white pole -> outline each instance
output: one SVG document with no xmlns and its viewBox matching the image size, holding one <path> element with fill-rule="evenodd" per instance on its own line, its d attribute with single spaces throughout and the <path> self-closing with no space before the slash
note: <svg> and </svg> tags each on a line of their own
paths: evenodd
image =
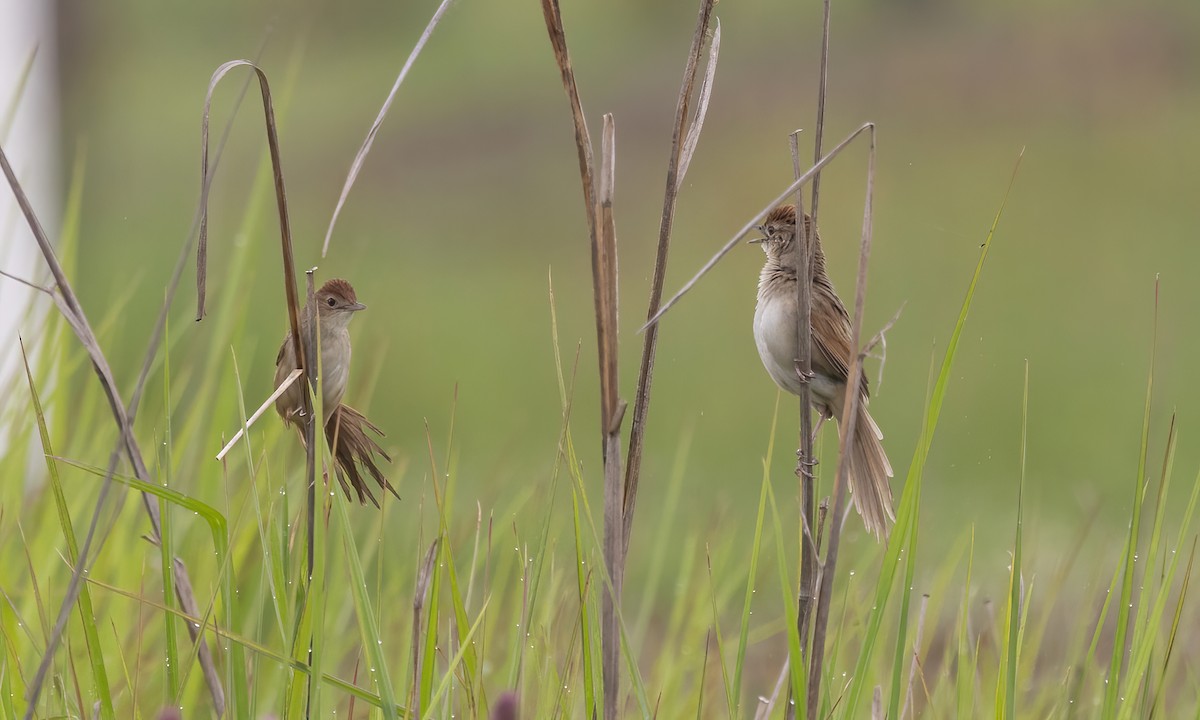
<svg viewBox="0 0 1200 720">
<path fill-rule="evenodd" d="M 0 0 L 0 141 L 42 223 L 53 240 L 60 229 L 61 188 L 59 165 L 59 138 L 55 24 L 54 17 L 56 3 L 45 0 Z M 32 337 L 38 333 L 47 308 L 46 297 L 9 278 L 0 276 L 0 388 L 5 392 L 17 387 L 15 373 L 21 368 L 17 334 Z M 0 181 L 0 270 L 41 285 L 49 277 L 26 223 L 6 182 Z M 7 444 L 5 419 L 0 418 L 0 451 Z"/>
</svg>

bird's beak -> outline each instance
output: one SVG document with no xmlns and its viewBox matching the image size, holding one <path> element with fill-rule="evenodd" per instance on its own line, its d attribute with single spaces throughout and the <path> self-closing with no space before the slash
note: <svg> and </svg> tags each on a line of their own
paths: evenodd
<svg viewBox="0 0 1200 720">
<path fill-rule="evenodd" d="M 350 305 L 346 306 L 346 309 L 350 311 L 359 311 L 367 309 L 367 305 L 357 302 Z"/>
<path fill-rule="evenodd" d="M 746 241 L 747 244 L 760 244 L 766 241 L 768 239 L 765 237 L 758 238 L 753 238 Z"/>
</svg>

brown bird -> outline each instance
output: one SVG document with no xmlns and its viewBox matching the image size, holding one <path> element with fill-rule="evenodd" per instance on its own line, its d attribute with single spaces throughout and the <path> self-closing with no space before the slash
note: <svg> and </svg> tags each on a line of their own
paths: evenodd
<svg viewBox="0 0 1200 720">
<path fill-rule="evenodd" d="M 795 238 L 796 210 L 791 204 L 773 209 L 759 229 L 765 237 L 749 242 L 761 243 L 767 258 L 760 275 L 754 324 L 754 335 L 760 357 L 768 373 L 778 386 L 798 396 L 802 385 L 798 367 L 798 310 L 797 289 L 798 243 Z M 852 355 L 850 319 L 827 274 L 820 241 L 809 216 L 805 213 L 804 220 L 813 251 L 811 325 L 813 348 L 811 363 L 813 374 L 810 385 L 814 406 L 823 419 L 834 418 L 841 422 L 849 366 Z M 853 501 L 867 529 L 877 537 L 886 536 L 890 522 L 895 520 L 889 479 L 893 472 L 881 442 L 883 434 L 866 409 L 869 397 L 867 379 L 860 366 L 861 398 L 853 437 L 848 444 L 848 478 Z"/>
<path fill-rule="evenodd" d="M 341 402 L 348 383 L 351 352 L 348 325 L 356 312 L 366 309 L 357 299 L 354 289 L 346 280 L 332 278 L 315 293 L 320 343 L 320 378 L 325 434 L 335 460 L 336 476 L 348 499 L 353 499 L 351 488 L 356 492 L 359 502 L 365 504 L 368 499 L 378 508 L 379 504 L 364 479 L 360 467 L 372 476 L 380 487 L 399 497 L 375 462 L 375 453 L 390 463 L 390 458 L 366 431 L 384 434 L 358 411 Z M 302 385 L 306 378 L 302 376 L 276 400 L 276 409 L 285 421 L 302 431 L 304 427 Z M 276 358 L 275 386 L 279 387 L 291 372 L 298 367 L 291 335 L 289 331 Z M 301 313 L 301 334 L 308 338 L 311 331 L 306 307 Z"/>
</svg>

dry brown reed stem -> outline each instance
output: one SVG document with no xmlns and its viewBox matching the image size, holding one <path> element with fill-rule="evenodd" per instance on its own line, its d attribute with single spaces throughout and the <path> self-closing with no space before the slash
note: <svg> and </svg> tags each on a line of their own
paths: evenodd
<svg viewBox="0 0 1200 720">
<path fill-rule="evenodd" d="M 600 175 L 597 187 L 592 147 L 571 65 L 558 0 L 542 0 L 543 13 L 554 54 L 570 104 L 591 243 L 601 394 L 601 428 L 604 465 L 605 531 L 604 552 L 609 587 L 603 598 L 601 618 L 604 709 L 606 719 L 619 716 L 620 631 L 619 612 L 623 577 L 637 491 L 646 415 L 648 411 L 657 335 L 648 334 L 644 342 L 627 467 L 623 483 L 621 474 L 620 431 L 626 405 L 619 399 L 617 353 L 618 341 L 617 254 L 612 209 L 615 160 L 615 127 L 611 115 L 604 116 Z M 688 121 L 697 71 L 715 0 L 703 0 L 676 110 L 676 117 L 648 316 L 656 314 L 661 296 L 678 189 L 696 147 L 709 100 L 719 47 L 719 28 L 710 47 L 709 68 L 701 85 L 697 109 L 689 126 Z"/>
<path fill-rule="evenodd" d="M 822 41 L 819 72 L 818 102 L 816 123 L 814 135 L 814 149 L 813 162 L 816 163 L 822 157 L 824 121 L 828 82 L 828 71 L 831 16 L 831 0 L 824 0 L 823 7 Z M 819 173 L 813 178 L 812 187 L 811 215 L 814 227 L 817 227 L 819 203 L 820 177 Z"/>
<path fill-rule="evenodd" d="M 329 223 L 322 247 L 322 257 L 326 257 L 334 228 L 347 198 L 370 151 L 376 136 L 391 106 L 400 87 L 412 66 L 453 0 L 443 0 L 439 6 L 405 62 L 376 118 L 372 124 L 362 145 L 355 156 Z"/>
<path fill-rule="evenodd" d="M 702 82 L 696 112 L 689 128 L 688 124 L 689 108 L 705 39 L 711 22 L 715 0 L 701 0 L 696 27 L 685 67 L 683 80 L 677 102 L 659 231 L 658 244 L 646 318 L 653 318 L 657 313 L 661 302 L 679 186 L 683 181 L 698 141 L 705 117 L 719 55 L 720 41 L 719 22 L 713 33 L 706 71 Z M 652 326 L 645 332 L 634 404 L 626 466 L 623 503 L 623 546 L 628 550 L 639 483 L 645 429 L 649 407 L 658 336 L 657 326 Z"/>
<path fill-rule="evenodd" d="M 609 592 L 603 593 L 601 614 L 603 695 L 606 720 L 618 716 L 620 658 L 619 607 L 621 584 L 620 564 L 623 559 L 623 490 L 621 485 L 620 426 L 624 412 L 618 397 L 616 259 L 615 235 L 612 213 L 615 149 L 615 128 L 610 115 L 605 115 L 602 139 L 601 197 L 597 196 L 592 146 L 570 60 L 558 0 L 542 0 L 543 13 L 552 47 L 571 108 L 580 174 L 588 221 L 592 261 L 601 401 L 601 433 L 604 481 L 605 564 L 609 580 Z"/>
<path fill-rule="evenodd" d="M 109 403 L 121 436 L 121 441 L 111 456 L 87 532 L 52 631 L 47 641 L 42 659 L 27 692 L 28 706 L 25 718 L 32 718 L 48 671 L 81 587 L 83 573 L 87 567 L 100 516 L 112 484 L 112 480 L 120 454 L 127 454 L 139 480 L 152 482 L 132 429 L 132 420 L 137 405 L 131 404 L 128 409 L 121 400 L 111 369 L 45 232 L 10 164 L 4 149 L 0 146 L 0 165 L 54 279 L 57 290 L 52 296 L 56 305 L 73 330 L 88 354 Z M 198 630 L 189 624 L 189 635 L 197 646 L 198 657 L 217 713 L 224 714 L 224 694 L 208 648 Z M 188 595 L 191 586 L 185 565 L 177 560 L 172 568 L 177 597 L 184 608 L 195 615 L 196 606 L 194 597 Z M 142 492 L 143 503 L 152 524 L 152 540 L 159 541 L 161 526 L 156 500 Z"/>
<path fill-rule="evenodd" d="M 845 508 L 848 480 L 847 444 L 854 434 L 860 403 L 861 365 L 864 354 L 859 348 L 862 328 L 873 227 L 873 200 L 876 140 L 874 123 L 866 123 L 869 130 L 868 162 L 862 233 L 854 309 L 851 327 L 851 346 L 857 350 L 850 358 L 843 413 L 840 423 L 839 459 L 833 492 L 834 499 L 833 514 L 834 520 L 829 529 L 829 543 L 821 570 L 819 591 L 817 596 L 807 694 L 808 717 L 817 718 L 826 634 L 842 528 L 841 518 Z"/>
<path fill-rule="evenodd" d="M 797 626 L 802 657 L 808 647 L 808 630 L 815 593 L 819 563 L 817 557 L 821 548 L 814 535 L 816 505 L 816 482 L 812 470 L 817 461 L 813 447 L 815 441 L 812 420 L 811 390 L 808 381 L 812 377 L 811 310 L 811 284 L 814 255 L 807 225 L 804 221 L 803 188 L 796 190 L 798 254 L 803 259 L 805 271 L 798 275 L 797 291 L 798 297 L 798 368 L 802 381 L 799 403 L 800 421 L 800 445 L 797 461 L 797 474 L 801 484 L 801 572 L 797 614 Z M 813 163 L 818 163 L 822 155 L 828 72 L 831 0 L 824 1 L 817 112 L 814 139 Z M 819 198 L 820 174 L 818 170 L 813 177 L 811 187 L 811 209 L 812 227 L 817 229 Z M 791 138 L 791 152 L 795 177 L 801 176 L 797 136 L 794 132 Z M 788 703 L 786 716 L 794 717 L 796 704 Z"/>
<path fill-rule="evenodd" d="M 610 154 L 604 156 L 601 183 L 607 199 L 597 200 L 593 151 L 570 59 L 558 0 L 542 0 L 543 14 L 552 48 L 571 109 L 581 183 L 587 216 L 592 261 L 601 401 L 601 437 L 604 474 L 604 558 L 609 580 L 608 591 L 602 594 L 601 624 L 602 674 L 605 719 L 616 718 L 619 694 L 620 648 L 618 613 L 621 583 L 618 566 L 623 558 L 623 504 L 620 480 L 620 427 L 623 411 L 618 412 L 616 258 L 612 216 L 613 165 L 611 157 L 616 138 L 611 116 L 605 115 L 602 150 Z"/>
<path fill-rule="evenodd" d="M 874 128 L 873 123 L 865 123 L 849 135 L 799 178 L 794 181 L 783 191 L 747 222 L 704 266 L 640 328 L 639 332 L 647 331 L 662 319 L 664 315 L 732 250 L 747 233 L 756 228 L 771 210 L 792 197 L 797 190 L 809 182 L 815 174 L 826 166 L 860 135 Z"/>
<path fill-rule="evenodd" d="M 266 75 L 255 63 L 247 60 L 233 60 L 223 64 L 214 71 L 207 89 L 202 118 L 202 185 L 199 239 L 197 247 L 197 321 L 202 320 L 205 314 L 207 267 L 209 179 L 209 122 L 213 94 L 217 85 L 230 72 L 239 67 L 247 67 L 253 71 L 258 80 L 263 103 L 265 130 L 272 168 L 280 227 L 285 296 L 294 351 L 299 370 L 306 371 L 308 355 L 299 331 L 299 306 L 296 287 L 294 257 L 280 149 L 271 92 Z M 308 458 L 307 467 L 307 482 L 315 486 L 315 425 L 310 396 L 305 392 L 302 397 L 304 415 L 310 419 L 305 431 Z M 309 572 L 311 577 L 312 555 L 309 551 Z"/>
<path fill-rule="evenodd" d="M 809 621 L 812 605 L 815 598 L 818 547 L 815 541 L 815 514 L 816 482 L 812 470 L 816 463 L 813 445 L 812 399 L 809 381 L 813 375 L 812 366 L 811 297 L 813 252 L 808 223 L 804 221 L 803 188 L 799 188 L 795 196 L 797 224 L 798 255 L 805 270 L 797 273 L 798 320 L 797 325 L 798 338 L 796 368 L 801 380 L 799 402 L 799 450 L 797 456 L 796 474 L 800 483 L 801 535 L 801 564 L 796 621 L 802 657 L 796 660 L 801 661 L 806 657 Z M 789 138 L 794 174 L 797 179 L 802 175 L 796 130 Z M 795 704 L 788 702 L 786 716 L 794 716 Z"/>
<path fill-rule="evenodd" d="M 593 275 L 601 397 L 601 412 L 604 478 L 604 527 L 605 561 L 611 584 L 611 592 L 605 593 L 602 608 L 602 654 L 606 717 L 619 716 L 620 628 L 618 615 L 622 597 L 625 550 L 623 520 L 624 507 L 621 466 L 621 425 L 625 408 L 618 394 L 618 334 L 617 255 L 613 208 L 615 173 L 615 127 L 612 114 L 604 114 L 603 119 L 600 172 L 595 216 L 598 224 L 592 249 Z"/>
</svg>

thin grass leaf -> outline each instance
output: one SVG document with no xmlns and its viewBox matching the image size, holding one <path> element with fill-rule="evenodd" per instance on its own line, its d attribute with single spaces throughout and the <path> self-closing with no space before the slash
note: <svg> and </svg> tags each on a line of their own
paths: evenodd
<svg viewBox="0 0 1200 720">
<path fill-rule="evenodd" d="M 58 471 L 57 463 L 52 459 L 55 455 L 46 420 L 30 367 L 23 340 L 19 338 L 19 344 L 48 475 L 61 529 L 67 546 L 67 558 L 72 566 L 79 562 L 79 549 L 65 495 Z M 104 653 L 100 643 L 91 596 L 85 585 L 80 589 L 77 601 L 93 678 L 93 689 L 99 705 L 101 717 L 107 720 L 115 719 L 115 714 L 104 661 Z"/>
<path fill-rule="evenodd" d="M 426 711 L 424 717 L 430 717 L 432 706 L 441 700 L 446 694 L 456 670 L 465 657 L 465 650 L 473 646 L 473 639 L 476 632 L 480 627 L 486 614 L 486 610 L 490 600 L 490 596 L 483 603 L 475 621 L 460 641 L 458 650 L 450 660 L 445 673 L 431 699 L 431 709 Z"/>
<path fill-rule="evenodd" d="M 1028 420 L 1029 378 L 1029 363 L 1026 359 L 1023 395 L 1020 458 L 1020 477 L 1018 489 L 1016 527 L 1005 622 L 1004 660 L 1004 671 L 997 686 L 996 720 L 1015 720 L 1016 710 L 1017 664 L 1019 644 L 1018 637 L 1019 631 L 1027 617 L 1022 615 L 1022 542 L 1023 520 L 1023 490 L 1025 485 Z"/>
<path fill-rule="evenodd" d="M 1135 564 L 1138 552 L 1139 533 L 1143 502 L 1147 480 L 1146 466 L 1148 450 L 1155 361 L 1157 346 L 1158 284 L 1156 279 L 1154 314 L 1149 366 L 1138 462 L 1129 532 L 1124 554 L 1120 600 L 1117 608 L 1116 625 L 1112 653 L 1108 669 L 1101 717 L 1108 720 L 1117 716 L 1122 676 L 1122 667 L 1127 651 L 1126 642 L 1131 614 Z"/>
<path fill-rule="evenodd" d="M 1179 630 L 1182 611 L 1189 586 L 1196 550 L 1196 542 L 1194 539 L 1188 563 L 1177 600 L 1166 648 L 1158 680 L 1153 691 L 1149 717 L 1153 720 L 1162 699 L 1162 691 L 1166 684 L 1168 672 Z"/>
<path fill-rule="evenodd" d="M 738 645 L 733 680 L 727 691 L 727 700 L 730 718 L 738 718 L 741 714 L 742 682 L 750 628 L 751 609 L 757 577 L 758 562 L 761 552 L 761 543 L 767 503 L 767 495 L 769 487 L 769 462 L 764 461 L 759 501 L 751 550 L 751 554 L 739 630 Z M 781 392 L 777 391 L 765 458 L 771 458 L 774 454 L 774 443 L 776 435 Z M 722 666 L 724 669 L 724 661 L 722 656 Z"/>
<path fill-rule="evenodd" d="M 790 685 L 790 700 L 789 713 L 797 711 L 801 720 L 811 717 L 807 695 L 808 690 L 804 678 L 804 660 L 799 633 L 799 629 L 795 623 L 786 622 L 787 634 L 788 662 Z M 772 512 L 772 519 L 775 538 L 777 562 L 782 598 L 785 607 L 790 608 L 793 602 L 793 585 L 789 577 L 786 560 L 787 554 L 783 538 L 782 527 L 773 491 L 768 479 L 764 478 L 764 484 Z M 764 460 L 764 466 L 769 464 Z"/>
<path fill-rule="evenodd" d="M 361 636 L 370 665 L 369 675 L 379 692 L 384 719 L 389 720 L 398 720 L 395 701 L 392 690 L 392 683 L 382 645 L 383 642 L 368 592 L 361 563 L 351 530 L 353 526 L 346 509 L 349 501 L 334 493 L 337 497 L 333 499 L 341 525 L 341 533 L 344 557 L 350 573 L 350 583 Z"/>
<path fill-rule="evenodd" d="M 407 74 L 451 4 L 452 0 L 442 0 L 428 24 L 410 53 L 369 130 L 352 163 L 328 226 L 322 247 L 322 259 L 326 256 L 336 222 L 369 152 L 376 136 Z"/>
<path fill-rule="evenodd" d="M 589 582 L 590 574 L 586 570 L 582 545 L 582 531 L 579 518 L 579 503 L 577 491 L 573 488 L 572 493 L 573 524 L 575 543 L 575 562 L 579 608 L 579 617 L 581 636 L 581 659 L 584 690 L 584 711 L 588 717 L 598 716 L 604 709 L 597 704 L 602 698 L 597 695 L 594 679 L 598 673 L 595 645 L 598 644 L 589 610 Z"/>
<path fill-rule="evenodd" d="M 1139 612 L 1138 627 L 1131 648 L 1125 687 L 1122 694 L 1125 699 L 1119 714 L 1119 718 L 1133 718 L 1139 709 L 1134 701 L 1134 695 L 1138 687 L 1144 685 L 1148 690 L 1151 684 L 1146 677 L 1167 603 L 1173 587 L 1180 556 L 1177 550 L 1173 550 L 1166 571 L 1159 580 L 1151 603 L 1147 603 L 1143 594 L 1143 605 L 1153 605 L 1147 617 L 1141 617 Z M 1194 485 L 1180 524 L 1179 537 L 1181 542 L 1191 531 L 1191 527 L 1200 493 L 1200 482 Z M 1173 433 L 1168 443 L 1167 460 L 1164 472 L 1168 474 L 1174 450 Z M 1180 592 L 1180 605 L 1188 582 L 1186 577 Z M 1160 687 L 1165 678 L 1166 662 L 1164 658 L 1163 673 L 1159 681 Z M 1178 620 L 1178 609 L 1171 633 L 1173 638 Z M 1187 574 L 1190 578 L 1191 558 L 1189 558 L 1189 569 Z M 1143 585 L 1149 580 L 1143 576 Z M 1157 703 L 1152 699 L 1151 707 Z M 1151 696 L 1158 696 L 1156 690 Z"/>
</svg>

